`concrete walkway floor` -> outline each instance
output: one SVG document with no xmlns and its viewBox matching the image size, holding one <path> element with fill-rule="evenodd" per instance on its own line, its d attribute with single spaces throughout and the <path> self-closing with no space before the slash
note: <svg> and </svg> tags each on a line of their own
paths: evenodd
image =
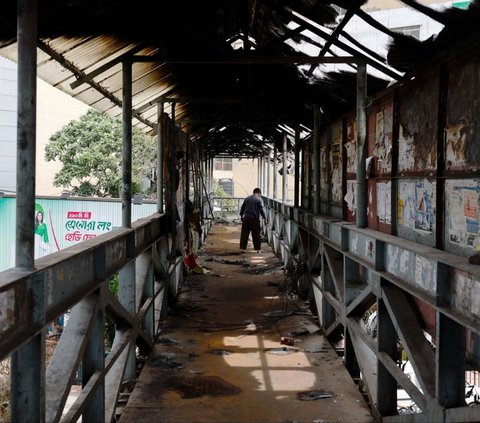
<svg viewBox="0 0 480 423">
<path fill-rule="evenodd" d="M 285 298 L 277 287 L 283 279 L 282 263 L 274 255 L 268 245 L 263 244 L 264 252 L 258 254 L 250 249 L 240 255 L 238 247 L 240 225 L 216 224 L 212 229 L 200 255 L 200 263 L 211 271 L 206 275 L 188 275 L 176 305 L 172 308 L 158 339 L 120 418 L 122 423 L 167 422 L 369 422 L 374 421 L 365 402 L 344 367 L 342 361 L 320 333 L 316 321 L 304 305 Z M 288 346 L 280 343 L 282 337 L 294 338 L 294 345 Z"/>
</svg>

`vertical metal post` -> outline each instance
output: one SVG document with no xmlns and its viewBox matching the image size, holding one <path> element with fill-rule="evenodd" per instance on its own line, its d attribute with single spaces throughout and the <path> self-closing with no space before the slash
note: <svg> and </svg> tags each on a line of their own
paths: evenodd
<svg viewBox="0 0 480 423">
<path fill-rule="evenodd" d="M 186 136 L 186 146 L 185 167 L 185 197 L 187 201 L 190 199 L 190 141 L 190 137 L 188 133 Z"/>
<path fill-rule="evenodd" d="M 271 170 L 270 151 L 269 151 L 267 156 L 266 159 L 266 196 L 269 197 L 270 197 L 270 190 L 271 180 L 270 182 L 271 176 L 270 178 Z"/>
<path fill-rule="evenodd" d="M 261 159 L 257 158 L 257 187 L 260 187 L 261 183 L 260 168 L 260 160 Z"/>
<path fill-rule="evenodd" d="M 300 125 L 297 124 L 295 128 L 295 152 L 294 175 L 294 207 L 299 207 L 300 201 L 299 203 L 300 193 L 300 161 L 299 163 L 300 157 Z"/>
<path fill-rule="evenodd" d="M 122 227 L 127 228 L 131 228 L 131 209 L 132 187 L 132 63 L 129 61 L 123 61 L 123 90 L 122 109 L 123 131 L 122 166 Z"/>
<path fill-rule="evenodd" d="M 122 228 L 131 228 L 131 207 L 132 185 L 132 77 L 132 63 L 129 61 L 123 61 L 123 91 L 122 110 L 123 132 L 122 161 Z M 136 311 L 136 298 L 135 262 L 133 261 L 123 267 L 119 273 L 119 301 L 132 316 Z M 133 380 L 135 377 L 135 344 L 129 346 L 129 355 L 124 377 L 125 380 Z M 129 250 L 134 250 L 134 245 L 128 245 Z M 130 243 L 135 242 L 131 238 Z"/>
<path fill-rule="evenodd" d="M 377 394 L 378 403 L 377 406 L 378 410 L 382 416 L 395 415 L 397 412 L 397 382 L 378 359 L 377 364 L 378 369 L 377 374 L 378 379 Z M 397 334 L 391 318 L 388 312 L 386 305 L 382 299 L 378 299 L 377 303 L 378 317 L 378 347 L 379 351 L 386 352 L 395 362 L 397 359 L 398 352 L 397 347 Z"/>
<path fill-rule="evenodd" d="M 367 191 L 366 168 L 366 127 L 367 123 L 366 110 L 367 82 L 366 64 L 359 62 L 357 68 L 357 150 L 357 170 L 356 181 L 357 185 L 356 198 L 356 226 L 362 228 L 367 226 Z"/>
<path fill-rule="evenodd" d="M 277 165 L 277 149 L 276 145 L 274 145 L 274 149 L 273 166 L 273 188 L 272 192 L 273 192 L 272 196 L 274 200 L 277 199 L 277 174 L 278 170 Z"/>
<path fill-rule="evenodd" d="M 176 162 L 176 143 L 177 133 L 175 125 L 175 110 L 176 102 L 171 102 L 171 131 L 169 131 L 169 137 L 168 141 L 169 145 L 169 157 L 168 170 L 171 182 L 168 187 L 169 191 L 169 203 L 167 207 L 169 215 L 169 222 L 170 230 L 174 241 L 176 237 L 176 193 L 177 175 Z M 175 249 L 175 241 L 173 244 Z"/>
<path fill-rule="evenodd" d="M 441 407 L 445 408 L 460 407 L 465 405 L 465 368 L 466 340 L 466 332 L 465 327 L 446 316 L 441 313 L 437 312 L 436 329 L 436 338 L 437 342 L 436 355 L 436 398 Z"/>
<path fill-rule="evenodd" d="M 283 135 L 282 162 L 282 203 L 286 203 L 288 198 L 287 187 L 287 135 L 285 132 Z"/>
<path fill-rule="evenodd" d="M 20 0 L 18 4 L 18 91 L 17 108 L 17 133 L 16 196 L 16 247 L 15 264 L 17 268 L 27 270 L 34 270 L 34 223 L 35 201 L 35 166 L 36 144 L 36 78 L 37 54 L 36 50 L 37 40 L 37 0 Z"/>
<path fill-rule="evenodd" d="M 99 297 L 95 300 L 101 304 L 95 316 L 92 330 L 82 362 L 82 386 L 85 386 L 95 372 L 103 370 L 104 366 L 104 356 L 105 344 L 104 339 L 105 315 L 103 305 L 103 298 L 102 287 L 91 295 Z M 105 418 L 105 384 L 101 382 L 96 389 L 82 415 L 82 420 L 89 422 L 103 421 Z"/>
<path fill-rule="evenodd" d="M 16 201 L 16 242 L 15 267 L 24 270 L 34 270 L 34 228 L 35 194 L 36 114 L 37 21 L 38 0 L 17 0 L 18 76 L 17 124 Z M 12 355 L 11 390 L 11 422 L 45 421 L 45 370 L 44 366 L 45 350 L 45 341 L 44 330 L 41 333 L 16 350 Z M 31 324 L 44 325 L 44 307 L 45 293 L 43 280 L 32 280 L 28 284 L 28 289 L 23 300 L 32 299 Z"/>
<path fill-rule="evenodd" d="M 157 210 L 160 214 L 164 212 L 164 200 L 163 196 L 164 182 L 163 168 L 164 152 L 164 145 L 165 141 L 164 132 L 164 123 L 163 119 L 164 113 L 164 104 L 163 99 L 157 103 Z"/>
<path fill-rule="evenodd" d="M 314 108 L 314 118 L 313 147 L 313 155 L 311 163 L 313 170 L 313 180 L 311 184 L 313 187 L 313 214 L 320 214 L 320 133 L 321 115 L 319 106 L 315 105 Z"/>
</svg>

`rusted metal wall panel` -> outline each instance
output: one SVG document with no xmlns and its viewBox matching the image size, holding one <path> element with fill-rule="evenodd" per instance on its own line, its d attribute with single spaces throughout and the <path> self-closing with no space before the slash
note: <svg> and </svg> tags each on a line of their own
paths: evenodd
<svg viewBox="0 0 480 423">
<path fill-rule="evenodd" d="M 343 214 L 343 166 L 342 157 L 343 135 L 343 123 L 341 119 L 332 125 L 332 134 L 329 158 L 331 173 L 331 182 L 330 186 L 331 194 L 331 215 L 338 218 L 342 218 Z"/>
<path fill-rule="evenodd" d="M 437 121 L 439 93 L 439 74 L 431 74 L 420 79 L 416 79 L 409 85 L 400 90 L 401 94 L 399 122 L 398 153 L 398 169 L 400 175 L 433 175 L 436 169 L 437 153 Z"/>
<path fill-rule="evenodd" d="M 479 99 L 480 85 L 480 60 L 478 56 L 469 57 L 469 61 L 453 65 L 449 70 L 449 78 L 447 100 L 447 115 L 445 133 L 445 166 L 448 173 L 480 172 L 480 149 L 478 148 L 480 140 L 480 103 Z"/>
<path fill-rule="evenodd" d="M 328 214 L 329 210 L 330 184 L 329 160 L 331 132 L 330 128 L 326 128 L 321 135 L 320 140 L 320 199 L 321 201 L 320 210 L 322 214 Z"/>
</svg>

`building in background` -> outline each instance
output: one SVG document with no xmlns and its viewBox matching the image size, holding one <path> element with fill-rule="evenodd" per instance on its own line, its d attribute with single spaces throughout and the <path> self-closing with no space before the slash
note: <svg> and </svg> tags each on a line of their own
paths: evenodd
<svg viewBox="0 0 480 423">
<path fill-rule="evenodd" d="M 37 79 L 37 129 L 36 172 L 36 195 L 61 195 L 62 187 L 53 187 L 53 179 L 55 174 L 60 168 L 61 164 L 57 162 L 46 162 L 44 158 L 45 147 L 51 135 L 62 128 L 72 120 L 77 119 L 88 110 L 88 106 L 53 87 L 40 79 Z M 17 128 L 17 64 L 0 56 L 0 192 L 11 194 L 16 193 L 16 150 Z"/>
<path fill-rule="evenodd" d="M 258 159 L 248 158 L 239 159 L 235 158 L 216 157 L 213 163 L 213 177 L 228 196 L 242 198 L 252 194 L 254 188 L 259 187 L 258 170 Z M 291 165 L 287 179 L 287 202 L 292 204 L 294 196 L 294 175 L 290 172 L 294 169 Z M 276 167 L 277 175 L 277 193 L 276 198 L 281 200 L 282 190 L 282 184 L 281 163 Z M 273 191 L 273 166 L 270 166 L 270 181 L 268 189 L 263 188 L 263 195 L 269 193 L 271 198 Z"/>
</svg>

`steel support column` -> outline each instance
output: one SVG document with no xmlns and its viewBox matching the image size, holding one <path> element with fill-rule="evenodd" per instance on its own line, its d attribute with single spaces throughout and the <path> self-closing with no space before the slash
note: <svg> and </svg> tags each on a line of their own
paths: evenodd
<svg viewBox="0 0 480 423">
<path fill-rule="evenodd" d="M 356 196 L 356 223 L 357 227 L 363 228 L 367 226 L 367 191 L 366 168 L 366 125 L 367 123 L 366 108 L 367 82 L 366 63 L 359 63 L 357 67 L 357 148 L 357 170 L 356 181 L 357 185 Z"/>
<path fill-rule="evenodd" d="M 436 328 L 436 337 L 437 341 L 436 356 L 436 397 L 441 407 L 445 408 L 460 407 L 465 405 L 465 365 L 466 343 L 466 332 L 465 327 L 437 311 Z"/>
<path fill-rule="evenodd" d="M 277 199 L 277 171 L 278 173 L 277 164 L 277 148 L 275 144 L 274 148 L 273 167 L 272 172 L 273 170 L 273 182 L 272 197 L 273 199 Z"/>
<path fill-rule="evenodd" d="M 299 198 L 300 200 L 300 161 L 299 163 L 300 157 L 300 126 L 297 124 L 295 128 L 295 152 L 294 175 L 294 207 L 299 207 L 300 203 Z"/>
<path fill-rule="evenodd" d="M 269 197 L 270 197 L 270 192 L 271 178 L 270 173 L 271 175 L 271 167 L 270 154 L 270 150 L 266 159 L 266 196 Z"/>
<path fill-rule="evenodd" d="M 378 410 L 382 416 L 395 415 L 397 412 L 397 382 L 395 379 L 385 367 L 380 360 L 376 360 L 378 368 L 377 372 L 378 378 L 377 390 Z M 394 325 L 383 300 L 379 298 L 377 302 L 378 318 L 378 329 L 377 334 L 379 351 L 387 354 L 395 363 L 397 360 L 398 353 L 397 344 L 397 334 Z"/>
<path fill-rule="evenodd" d="M 19 269 L 29 271 L 34 269 L 34 229 L 35 197 L 36 114 L 37 21 L 37 0 L 17 0 L 18 76 L 17 122 L 16 207 L 16 241 L 15 266 Z M 45 370 L 44 366 L 45 346 L 44 330 L 40 330 L 39 334 L 15 351 L 12 355 L 11 394 L 11 414 L 13 422 L 45 421 Z M 44 322 L 44 306 L 45 294 L 43 281 L 30 280 L 24 300 L 32 300 L 31 323 L 41 326 Z"/>
<path fill-rule="evenodd" d="M 122 228 L 131 228 L 132 167 L 132 63 L 126 60 L 123 64 L 123 89 L 122 110 L 123 132 L 122 163 Z M 123 267 L 119 273 L 119 301 L 131 315 L 135 315 L 136 309 L 135 262 L 133 261 Z M 133 380 L 135 377 L 135 343 L 129 346 L 129 355 L 124 376 L 124 380 Z M 134 249 L 134 245 L 130 245 L 129 248 Z M 129 240 L 133 244 L 134 240 Z"/>
<path fill-rule="evenodd" d="M 103 370 L 104 366 L 104 361 L 105 342 L 104 338 L 105 322 L 105 314 L 103 306 L 103 298 L 102 287 L 92 294 L 99 297 L 95 300 L 101 305 L 95 315 L 92 330 L 82 362 L 82 386 L 85 387 L 93 375 L 97 372 Z M 82 415 L 82 420 L 88 422 L 98 422 L 105 419 L 105 383 L 99 383 L 94 392 L 85 410 Z"/>
<path fill-rule="evenodd" d="M 287 191 L 288 187 L 287 178 L 287 135 L 285 132 L 283 135 L 282 157 L 282 203 L 286 203 L 288 199 L 288 195 Z"/>
<path fill-rule="evenodd" d="M 321 114 L 319 106 L 315 105 L 314 108 L 314 118 L 313 141 L 313 154 L 312 161 L 313 175 L 313 180 L 311 184 L 313 188 L 313 207 L 311 207 L 314 214 L 320 214 L 320 134 Z"/>
<path fill-rule="evenodd" d="M 164 154 L 164 145 L 165 141 L 164 126 L 163 115 L 164 117 L 164 104 L 163 100 L 157 103 L 157 210 L 160 214 L 164 212 L 164 200 L 163 196 L 164 184 L 163 166 Z"/>
</svg>

